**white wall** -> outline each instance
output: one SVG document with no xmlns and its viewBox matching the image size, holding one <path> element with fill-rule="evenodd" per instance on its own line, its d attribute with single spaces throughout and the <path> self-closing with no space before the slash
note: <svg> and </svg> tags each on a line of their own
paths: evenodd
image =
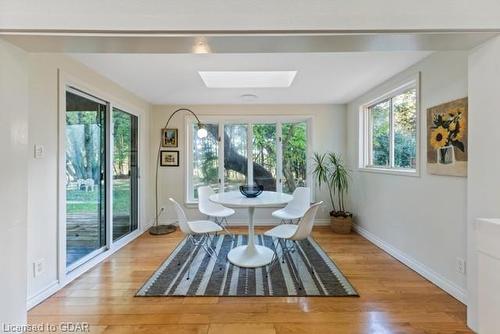
<svg viewBox="0 0 500 334">
<path fill-rule="evenodd" d="M 281 116 L 290 115 L 312 116 L 313 122 L 312 127 L 313 151 L 318 152 L 334 151 L 345 154 L 346 136 L 346 111 L 344 105 L 195 105 L 191 106 L 183 106 L 191 109 L 201 117 L 205 115 L 277 115 Z M 186 162 L 185 141 L 185 115 L 178 113 L 171 121 L 168 128 L 179 128 L 180 167 L 160 167 L 159 176 L 160 180 L 159 187 L 159 207 L 169 208 L 168 198 L 172 197 L 181 203 L 185 203 L 185 184 Z M 150 135 L 151 155 L 150 160 L 151 166 L 150 173 L 154 176 L 154 172 L 157 151 L 161 130 L 171 113 L 180 106 L 155 106 L 152 113 Z M 274 222 L 270 214 L 272 210 L 256 210 L 256 224 Z M 247 214 L 245 210 L 238 210 L 237 214 L 229 220 L 234 222 L 246 219 Z M 325 204 L 318 213 L 318 220 L 328 219 L 328 208 Z M 187 209 L 187 213 L 191 218 L 200 217 L 196 206 Z M 172 210 L 167 210 L 161 220 L 170 221 L 174 218 Z M 316 200 L 327 200 L 326 192 L 316 191 Z M 154 206 L 149 216 L 152 222 L 154 215 Z M 150 201 L 154 205 L 154 194 L 152 190 Z M 151 178 L 151 189 L 154 189 L 154 178 Z"/>
<path fill-rule="evenodd" d="M 27 167 L 28 149 L 28 89 L 27 54 L 23 51 L 0 40 L 0 154 L 1 158 L 0 173 L 0 283 L 0 332 L 2 332 L 3 324 L 16 324 L 21 325 L 26 323 L 26 266 L 27 200 L 27 187 L 28 171 Z"/>
<path fill-rule="evenodd" d="M 185 30 L 189 31 L 218 30 L 284 30 L 317 29 L 356 30 L 425 29 L 473 29 L 500 28 L 500 3 L 495 0 L 422 0 L 410 3 L 398 0 L 359 1 L 341 0 L 262 0 L 244 1 L 222 0 L 201 1 L 197 0 L 171 1 L 144 0 L 140 1 L 109 0 L 104 2 L 98 0 L 74 1 L 47 0 L 42 3 L 36 0 L 25 0 L 9 1 L 1 0 L 0 5 L 0 28 L 9 29 L 61 29 L 66 31 L 74 29 L 95 30 Z"/>
<path fill-rule="evenodd" d="M 141 167 L 147 170 L 149 161 L 149 123 L 150 105 L 117 85 L 67 56 L 54 54 L 29 54 L 29 73 L 30 77 L 29 90 L 29 148 L 39 143 L 45 147 L 45 159 L 35 159 L 31 155 L 28 163 L 29 169 L 28 230 L 28 254 L 27 265 L 30 269 L 34 262 L 44 258 L 45 271 L 34 279 L 32 272 L 28 271 L 28 299 L 30 304 L 36 303 L 48 293 L 57 285 L 58 275 L 57 267 L 58 245 L 57 237 L 58 225 L 57 177 L 58 173 L 58 69 L 84 83 L 97 95 L 107 101 L 111 98 L 115 101 L 119 101 L 124 110 L 136 111 L 140 113 L 141 135 L 139 142 L 141 153 Z M 144 195 L 140 204 L 141 215 L 138 220 L 141 225 L 146 219 L 146 214 L 149 209 Z M 147 193 L 148 177 L 147 173 L 143 173 L 141 180 L 141 194 Z"/>
<path fill-rule="evenodd" d="M 468 323 L 471 328 L 477 329 L 477 262 L 473 223 L 476 218 L 483 217 L 500 217 L 500 153 L 499 149 L 500 133 L 498 126 L 500 122 L 500 106 L 499 102 L 500 90 L 500 38 L 496 38 L 472 51 L 469 58 L 469 159 L 467 191 L 468 197 L 468 238 L 467 242 L 468 254 Z"/>
<path fill-rule="evenodd" d="M 466 280 L 464 276 L 456 271 L 456 257 L 466 258 L 466 178 L 429 175 L 426 171 L 426 109 L 444 102 L 467 96 L 467 54 L 463 52 L 441 52 L 433 54 L 374 89 L 348 104 L 348 150 L 349 162 L 354 171 L 351 199 L 356 222 L 365 234 L 394 254 L 399 255 L 402 260 L 460 300 L 465 301 Z M 359 146 L 358 119 L 360 106 L 389 90 L 398 82 L 419 71 L 421 72 L 420 147 L 421 151 L 420 166 L 420 177 L 401 176 L 370 173 L 357 170 Z"/>
</svg>

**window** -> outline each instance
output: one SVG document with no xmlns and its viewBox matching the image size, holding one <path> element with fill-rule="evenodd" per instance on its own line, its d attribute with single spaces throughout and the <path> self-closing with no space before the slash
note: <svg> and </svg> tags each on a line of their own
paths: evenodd
<svg viewBox="0 0 500 334">
<path fill-rule="evenodd" d="M 202 139 L 198 138 L 198 136 L 192 136 L 192 154 L 191 158 L 192 164 L 192 168 L 191 179 L 193 192 L 191 193 L 192 199 L 197 200 L 198 196 L 197 190 L 199 186 L 208 185 L 212 187 L 217 193 L 219 186 L 219 162 L 218 158 L 219 146 L 218 138 L 219 136 L 217 124 L 205 124 L 207 131 L 209 134 L 206 138 Z M 198 123 L 191 123 L 192 129 L 191 133 L 197 133 L 198 129 Z"/>
<path fill-rule="evenodd" d="M 263 185 L 265 190 L 292 193 L 296 187 L 311 185 L 307 172 L 310 154 L 309 139 L 309 119 L 300 118 L 295 120 L 267 119 L 258 118 L 242 120 L 212 117 L 202 121 L 207 128 L 208 136 L 202 140 L 196 137 L 197 124 L 190 119 L 187 126 L 188 130 L 187 165 L 187 202 L 196 202 L 198 197 L 197 192 L 198 186 L 209 185 L 217 192 L 238 190 L 240 185 L 251 183 Z"/>
<path fill-rule="evenodd" d="M 247 142 L 248 138 L 248 126 L 245 124 L 226 124 L 224 127 L 224 190 L 227 191 L 239 190 L 239 185 L 248 183 L 248 146 Z"/>
<path fill-rule="evenodd" d="M 276 161 L 277 148 L 276 131 L 276 124 L 253 124 L 253 131 L 252 140 L 253 154 L 252 158 L 253 162 L 253 177 L 254 183 L 264 186 L 264 190 L 269 191 L 276 191 L 277 168 Z"/>
<path fill-rule="evenodd" d="M 292 193 L 296 187 L 306 186 L 307 182 L 307 139 L 307 123 L 303 122 L 299 122 L 295 123 L 282 123 L 282 142 L 283 160 L 282 164 L 283 186 L 283 192 L 288 193 Z"/>
<path fill-rule="evenodd" d="M 361 125 L 362 129 L 361 148 L 363 153 L 360 163 L 360 168 L 372 170 L 400 172 L 412 174 L 417 174 L 418 143 L 417 139 L 418 131 L 418 80 L 416 79 L 379 98 L 372 103 L 365 105 L 362 109 Z"/>
</svg>

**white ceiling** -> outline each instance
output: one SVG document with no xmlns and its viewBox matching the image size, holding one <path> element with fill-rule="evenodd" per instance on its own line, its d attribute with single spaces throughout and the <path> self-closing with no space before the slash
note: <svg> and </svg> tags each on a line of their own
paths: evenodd
<svg viewBox="0 0 500 334">
<path fill-rule="evenodd" d="M 427 56 L 431 52 L 417 51 L 409 52 L 368 52 L 346 53 L 284 53 L 262 54 L 71 54 L 74 58 L 139 96 L 153 104 L 236 104 L 245 103 L 240 97 L 244 94 L 256 94 L 258 99 L 251 103 L 272 104 L 301 104 L 346 103 L 360 95 Z M 206 88 L 197 71 L 291 71 L 298 70 L 294 81 L 290 87 L 284 88 L 243 89 L 239 88 Z"/>
</svg>

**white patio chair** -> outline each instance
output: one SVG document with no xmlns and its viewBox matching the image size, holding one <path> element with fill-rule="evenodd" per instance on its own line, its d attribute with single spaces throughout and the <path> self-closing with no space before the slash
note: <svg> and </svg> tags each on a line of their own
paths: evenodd
<svg viewBox="0 0 500 334">
<path fill-rule="evenodd" d="M 227 233 L 232 235 L 227 229 L 228 225 L 227 218 L 235 214 L 235 210 L 213 202 L 208 199 L 213 194 L 215 194 L 213 190 L 210 186 L 203 186 L 198 188 L 198 208 L 200 212 L 208 217 L 208 219 L 213 218 L 215 223 L 222 227 Z"/>
<path fill-rule="evenodd" d="M 217 259 L 217 252 L 211 245 L 211 241 L 210 234 L 214 234 L 223 230 L 219 225 L 209 220 L 204 220 L 188 221 L 185 213 L 181 205 L 172 198 L 168 199 L 173 203 L 180 229 L 187 237 L 191 241 L 195 247 L 201 246 L 206 253 L 215 260 Z M 190 264 L 187 279 L 191 278 L 190 277 L 191 262 Z"/>
<path fill-rule="evenodd" d="M 284 208 L 277 210 L 272 213 L 272 216 L 281 220 L 280 224 L 287 223 L 292 223 L 301 219 L 309 208 L 310 204 L 310 187 L 297 187 L 292 194 L 293 198 Z"/>
<path fill-rule="evenodd" d="M 264 235 L 275 238 L 274 250 L 275 252 L 273 260 L 269 266 L 267 272 L 269 273 L 280 260 L 283 264 L 285 261 L 287 256 L 299 249 L 296 245 L 297 241 L 303 240 L 308 238 L 312 231 L 315 217 L 318 209 L 323 202 L 321 201 L 311 205 L 307 210 L 301 220 L 296 224 L 281 224 L 265 232 Z M 315 274 L 314 269 L 307 256 L 303 256 L 307 263 L 308 268 L 312 274 Z M 298 273 L 295 272 L 294 266 L 290 266 L 292 269 L 292 273 L 298 282 Z M 281 254 L 278 254 L 278 247 L 281 251 Z"/>
</svg>

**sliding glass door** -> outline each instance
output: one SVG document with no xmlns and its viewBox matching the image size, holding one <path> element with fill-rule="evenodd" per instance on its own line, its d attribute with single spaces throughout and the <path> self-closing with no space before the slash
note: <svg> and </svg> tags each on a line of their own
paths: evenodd
<svg viewBox="0 0 500 334">
<path fill-rule="evenodd" d="M 113 209 L 113 241 L 122 237 L 137 229 L 138 211 L 138 136 L 138 117 L 118 109 L 114 108 L 113 111 Z"/>
<path fill-rule="evenodd" d="M 138 226 L 139 169 L 138 164 L 138 117 L 119 109 L 112 107 L 110 103 L 72 87 L 67 86 L 65 94 L 65 163 L 65 204 L 65 232 L 60 235 L 65 239 L 66 263 L 66 272 L 69 272 L 111 247 L 114 242 L 136 230 Z"/>
<path fill-rule="evenodd" d="M 106 142 L 105 138 L 107 103 L 75 90 L 66 91 L 66 229 L 66 264 L 69 271 L 92 254 L 101 250 L 106 246 L 106 192 L 105 188 L 106 180 L 106 157 L 105 152 Z"/>
</svg>

